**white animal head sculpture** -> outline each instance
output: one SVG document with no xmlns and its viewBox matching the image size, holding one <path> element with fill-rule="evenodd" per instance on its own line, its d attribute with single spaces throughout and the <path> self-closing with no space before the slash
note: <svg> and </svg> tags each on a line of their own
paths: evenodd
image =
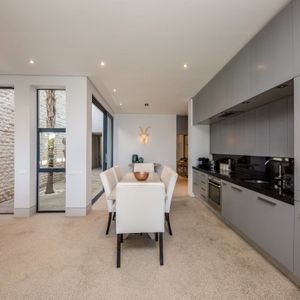
<svg viewBox="0 0 300 300">
<path fill-rule="evenodd" d="M 147 144 L 149 141 L 149 136 L 148 131 L 150 128 L 150 126 L 148 126 L 144 131 L 141 126 L 139 127 L 140 131 L 140 135 L 139 133 L 140 138 L 140 142 L 143 144 Z"/>
</svg>

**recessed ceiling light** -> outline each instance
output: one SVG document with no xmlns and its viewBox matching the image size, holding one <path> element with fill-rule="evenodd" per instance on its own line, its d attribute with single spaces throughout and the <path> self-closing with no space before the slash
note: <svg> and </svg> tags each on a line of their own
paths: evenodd
<svg viewBox="0 0 300 300">
<path fill-rule="evenodd" d="M 144 103 L 145 107 L 149 107 L 149 103 L 145 103 L 145 105 Z"/>
<path fill-rule="evenodd" d="M 121 103 L 118 105 L 122 106 L 124 104 Z"/>
<path fill-rule="evenodd" d="M 113 92 L 116 93 L 117 91 L 116 87 L 115 89 L 114 87 Z"/>
<path fill-rule="evenodd" d="M 189 66 L 185 63 L 183 66 L 185 69 Z"/>
<path fill-rule="evenodd" d="M 34 64 L 34 60 L 29 60 L 29 64 Z"/>
<path fill-rule="evenodd" d="M 105 62 L 103 61 L 101 61 L 100 64 L 103 68 L 105 66 Z"/>
</svg>

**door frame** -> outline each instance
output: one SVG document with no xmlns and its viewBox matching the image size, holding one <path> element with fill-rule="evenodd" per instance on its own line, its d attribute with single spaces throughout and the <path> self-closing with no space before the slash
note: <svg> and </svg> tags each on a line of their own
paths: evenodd
<svg viewBox="0 0 300 300">
<path fill-rule="evenodd" d="M 112 122 L 112 126 L 111 130 L 112 138 L 111 152 L 112 166 L 113 164 L 113 139 L 114 125 L 114 121 L 113 117 L 96 98 L 93 94 L 92 96 L 92 104 L 94 104 L 103 114 L 103 130 L 102 134 L 103 146 L 103 151 L 102 156 L 103 154 L 103 160 L 102 171 L 105 171 L 107 168 L 107 122 L 108 118 L 110 118 Z M 99 199 L 104 192 L 104 191 L 103 187 L 102 189 L 98 194 L 93 197 L 91 201 L 92 205 Z"/>
</svg>

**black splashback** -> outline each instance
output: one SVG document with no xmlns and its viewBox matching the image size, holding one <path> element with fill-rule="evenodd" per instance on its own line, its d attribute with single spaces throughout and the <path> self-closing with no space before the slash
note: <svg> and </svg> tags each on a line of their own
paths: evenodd
<svg viewBox="0 0 300 300">
<path fill-rule="evenodd" d="M 276 176 L 278 176 L 278 163 L 271 163 L 266 166 L 265 162 L 272 157 L 253 156 L 231 155 L 213 154 L 213 160 L 215 161 L 216 169 L 219 172 L 219 164 L 223 162 L 227 162 L 230 158 L 232 162 L 231 170 L 236 173 L 251 177 L 262 177 L 272 179 Z M 284 161 L 284 173 L 292 175 L 294 174 L 294 158 L 285 158 Z"/>
</svg>

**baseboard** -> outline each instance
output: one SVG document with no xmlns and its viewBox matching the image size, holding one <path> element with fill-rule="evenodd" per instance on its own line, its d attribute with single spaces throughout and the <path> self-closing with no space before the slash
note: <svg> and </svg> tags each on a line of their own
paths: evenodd
<svg viewBox="0 0 300 300">
<path fill-rule="evenodd" d="M 29 208 L 14 208 L 14 217 L 20 218 L 29 217 L 35 214 L 36 212 L 36 207 L 35 205 Z"/>
<path fill-rule="evenodd" d="M 65 212 L 65 216 L 70 217 L 79 217 L 86 216 L 89 212 L 91 209 L 91 204 L 90 204 L 86 207 L 66 207 Z"/>
</svg>

